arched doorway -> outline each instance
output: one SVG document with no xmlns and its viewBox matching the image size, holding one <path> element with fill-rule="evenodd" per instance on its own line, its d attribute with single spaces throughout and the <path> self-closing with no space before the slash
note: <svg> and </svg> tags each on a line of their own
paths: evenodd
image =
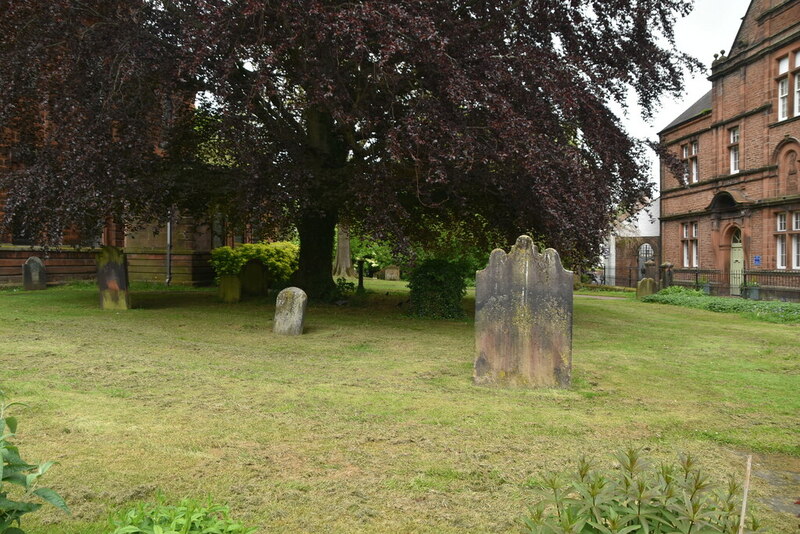
<svg viewBox="0 0 800 534">
<path fill-rule="evenodd" d="M 643 279 L 646 275 L 646 262 L 652 260 L 654 257 L 654 250 L 652 246 L 648 243 L 644 243 L 639 247 L 638 256 L 638 280 Z"/>
<path fill-rule="evenodd" d="M 742 241 L 742 234 L 740 228 L 734 228 L 731 234 L 730 269 L 729 280 L 731 296 L 740 296 L 740 287 L 743 281 L 744 265 L 744 257 Z"/>
</svg>

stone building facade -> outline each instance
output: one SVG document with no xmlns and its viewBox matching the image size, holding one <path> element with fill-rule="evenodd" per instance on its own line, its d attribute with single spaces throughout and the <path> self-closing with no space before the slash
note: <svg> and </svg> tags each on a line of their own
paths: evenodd
<svg viewBox="0 0 800 534">
<path fill-rule="evenodd" d="M 800 299 L 800 176 L 798 172 L 800 149 L 800 0 L 752 0 L 729 52 L 715 58 L 710 72 L 711 90 L 659 133 L 661 140 L 684 164 L 684 176 L 675 176 L 663 161 L 661 167 L 661 214 L 662 260 L 675 265 L 675 281 L 686 284 L 703 284 L 717 294 L 740 296 L 743 288 L 758 286 L 762 297 Z"/>
</svg>

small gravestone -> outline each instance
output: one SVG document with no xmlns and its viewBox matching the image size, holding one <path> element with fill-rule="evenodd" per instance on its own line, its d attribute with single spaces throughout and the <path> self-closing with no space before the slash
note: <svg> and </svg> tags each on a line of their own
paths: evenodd
<svg viewBox="0 0 800 534">
<path fill-rule="evenodd" d="M 266 270 L 262 262 L 258 260 L 250 260 L 245 264 L 240 273 L 241 285 L 241 290 L 242 294 L 247 295 L 261 296 L 267 294 L 268 282 Z"/>
<path fill-rule="evenodd" d="M 236 303 L 240 301 L 242 289 L 242 283 L 239 275 L 231 274 L 224 274 L 219 277 L 218 284 L 218 296 L 223 302 L 230 303 Z"/>
<path fill-rule="evenodd" d="M 100 303 L 102 309 L 115 310 L 127 310 L 130 306 L 128 287 L 128 272 L 126 255 L 119 247 L 103 246 L 96 257 L 98 269 L 97 280 L 100 293 Z"/>
<path fill-rule="evenodd" d="M 573 274 L 562 267 L 558 253 L 551 248 L 540 254 L 529 236 L 520 236 L 509 254 L 499 249 L 493 250 L 487 268 L 476 273 L 476 358 L 474 366 L 474 380 L 476 384 L 569 387 L 571 379 L 573 294 Z"/>
<path fill-rule="evenodd" d="M 46 289 L 47 280 L 45 264 L 41 259 L 35 256 L 30 256 L 22 266 L 23 286 L 25 290 L 42 290 Z"/>
<path fill-rule="evenodd" d="M 637 283 L 636 298 L 640 299 L 643 297 L 651 295 L 656 293 L 656 284 L 654 279 L 650 278 L 645 278 L 641 280 Z"/>
<path fill-rule="evenodd" d="M 281 291 L 277 296 L 273 332 L 277 334 L 292 335 L 300 335 L 303 333 L 304 321 L 308 298 L 306 294 L 302 289 L 294 287 L 290 287 Z"/>
<path fill-rule="evenodd" d="M 391 265 L 384 268 L 384 280 L 399 281 L 400 279 L 400 268 L 395 265 Z"/>
</svg>

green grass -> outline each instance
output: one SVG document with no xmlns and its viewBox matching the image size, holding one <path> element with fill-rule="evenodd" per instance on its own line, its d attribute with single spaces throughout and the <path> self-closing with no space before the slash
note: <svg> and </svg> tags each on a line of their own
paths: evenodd
<svg viewBox="0 0 800 534">
<path fill-rule="evenodd" d="M 799 495 L 800 449 L 800 328 L 691 309 L 622 300 L 575 299 L 573 388 L 569 391 L 477 388 L 471 382 L 474 341 L 473 321 L 425 321 L 404 316 L 405 283 L 367 281 L 372 294 L 351 306 L 311 305 L 305 336 L 280 338 L 271 334 L 272 299 L 256 299 L 229 306 L 216 302 L 213 290 L 137 292 L 130 312 L 99 311 L 96 290 L 85 286 L 34 292 L 0 292 L 0 390 L 31 407 L 17 411 L 20 421 L 18 443 L 25 458 L 61 462 L 46 475 L 44 483 L 62 493 L 74 511 L 69 519 L 48 508 L 29 517 L 29 531 L 44 534 L 104 534 L 108 514 L 163 492 L 176 503 L 183 496 L 231 504 L 232 515 L 269 532 L 520 532 L 519 519 L 533 499 L 535 482 L 547 471 L 561 469 L 582 454 L 605 459 L 610 452 L 629 446 L 646 447 L 652 456 L 672 459 L 680 451 L 695 453 L 715 476 L 743 475 L 744 454 L 756 453 L 752 496 L 771 532 L 792 532 L 797 520 L 788 512 Z"/>
<path fill-rule="evenodd" d="M 642 298 L 646 302 L 665 304 L 687 307 L 722 313 L 735 313 L 744 317 L 773 323 L 800 324 L 800 303 L 773 301 L 758 301 L 736 298 L 707 296 L 700 291 L 674 286 L 658 293 Z"/>
</svg>

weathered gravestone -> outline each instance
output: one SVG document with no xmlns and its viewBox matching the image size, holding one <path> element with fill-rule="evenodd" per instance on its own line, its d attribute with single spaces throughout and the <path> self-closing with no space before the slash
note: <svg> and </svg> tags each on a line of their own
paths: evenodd
<svg viewBox="0 0 800 534">
<path fill-rule="evenodd" d="M 638 299 L 656 293 L 656 284 L 654 279 L 650 278 L 645 278 L 641 280 L 637 283 L 636 298 Z"/>
<path fill-rule="evenodd" d="M 305 315 L 308 299 L 307 295 L 302 289 L 294 287 L 290 287 L 281 291 L 277 296 L 273 332 L 277 334 L 292 335 L 301 335 L 303 331 Z"/>
<path fill-rule="evenodd" d="M 400 279 L 400 268 L 395 265 L 391 265 L 384 268 L 384 280 L 399 281 Z"/>
<path fill-rule="evenodd" d="M 35 256 L 30 256 L 22 266 L 23 286 L 25 290 L 42 290 L 46 289 L 47 278 L 46 273 L 46 268 L 44 262 L 39 258 Z"/>
<path fill-rule="evenodd" d="M 488 384 L 569 387 L 571 379 L 573 299 L 573 274 L 562 267 L 558 253 L 553 248 L 539 254 L 530 236 L 520 236 L 508 256 L 503 250 L 497 249 L 492 252 L 488 266 L 476 274 L 476 358 L 474 366 L 474 380 L 476 384 Z"/>
<path fill-rule="evenodd" d="M 102 309 L 117 310 L 127 310 L 130 306 L 128 287 L 128 270 L 126 254 L 119 247 L 103 246 L 96 257 L 98 269 L 97 280 L 100 293 L 100 303 Z"/>
<path fill-rule="evenodd" d="M 242 289 L 242 283 L 239 275 L 231 274 L 224 274 L 219 276 L 218 285 L 218 296 L 223 302 L 230 303 L 236 303 L 240 301 Z"/>
<path fill-rule="evenodd" d="M 240 274 L 241 286 L 241 292 L 246 295 L 262 296 L 267 294 L 268 286 L 268 279 L 266 270 L 262 262 L 254 259 L 247 262 L 242 269 Z"/>
</svg>

